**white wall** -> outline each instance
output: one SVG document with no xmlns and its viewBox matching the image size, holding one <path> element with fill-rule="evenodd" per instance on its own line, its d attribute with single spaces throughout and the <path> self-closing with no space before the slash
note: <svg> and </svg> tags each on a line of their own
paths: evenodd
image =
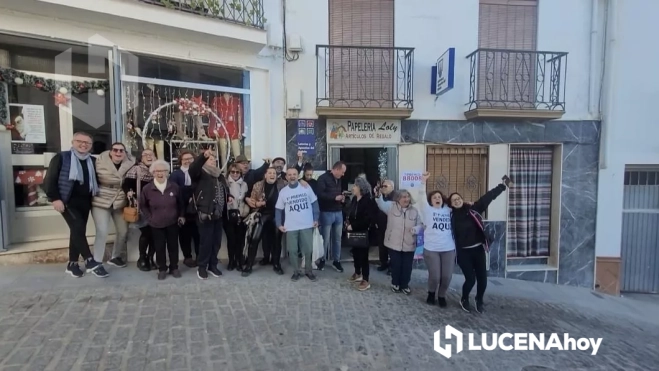
<svg viewBox="0 0 659 371">
<path fill-rule="evenodd" d="M 614 58 L 615 62 L 612 74 L 612 114 L 608 123 L 608 138 L 602 149 L 606 151 L 606 163 L 601 163 L 607 167 L 600 170 L 598 188 L 597 239 L 596 256 L 620 257 L 622 218 L 622 197 L 625 165 L 659 165 L 659 121 L 657 121 L 656 107 L 659 100 L 659 50 L 651 46 L 655 44 L 654 36 L 659 32 L 659 24 L 656 17 L 659 12 L 659 1 L 649 0 L 618 0 L 618 19 Z"/>
<path fill-rule="evenodd" d="M 395 44 L 399 47 L 415 47 L 414 84 L 414 111 L 411 119 L 464 120 L 464 112 L 469 92 L 469 64 L 466 56 L 478 48 L 478 22 L 479 0 L 403 0 L 395 1 Z M 588 112 L 591 0 L 539 0 L 538 50 L 547 51 L 568 52 L 566 99 L 567 112 L 562 120 L 582 120 L 591 118 Z M 304 96 L 300 117 L 315 118 L 316 69 L 315 44 L 328 44 L 328 9 L 327 0 L 287 0 L 287 32 L 300 35 L 305 49 L 298 61 L 287 63 L 286 84 L 289 93 L 300 90 Z M 430 94 L 431 70 L 437 59 L 449 47 L 456 47 L 456 65 L 455 88 L 437 99 Z"/>
</svg>

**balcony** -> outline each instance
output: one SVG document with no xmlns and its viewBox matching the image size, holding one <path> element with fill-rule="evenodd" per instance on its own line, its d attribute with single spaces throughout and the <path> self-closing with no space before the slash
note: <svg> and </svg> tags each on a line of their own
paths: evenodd
<svg viewBox="0 0 659 371">
<path fill-rule="evenodd" d="M 262 30 L 266 20 L 264 16 L 263 0 L 135 0 L 137 1 L 164 7 L 170 9 L 190 13 L 257 28 Z"/>
<path fill-rule="evenodd" d="M 410 117 L 413 110 L 413 80 L 414 48 L 316 45 L 317 65 L 317 82 L 316 103 L 318 115 L 339 118 L 398 118 L 402 119 Z"/>
<path fill-rule="evenodd" d="M 478 49 L 467 56 L 470 62 L 470 77 L 469 100 L 465 114 L 466 119 L 485 119 L 508 118 L 550 120 L 561 118 L 565 112 L 565 95 L 567 60 L 567 52 L 526 51 L 495 49 Z"/>
</svg>

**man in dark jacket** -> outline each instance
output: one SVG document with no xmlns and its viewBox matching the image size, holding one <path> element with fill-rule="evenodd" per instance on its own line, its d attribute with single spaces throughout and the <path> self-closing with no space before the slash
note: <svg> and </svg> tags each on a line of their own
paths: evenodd
<svg viewBox="0 0 659 371">
<path fill-rule="evenodd" d="M 189 168 L 195 159 L 193 153 L 187 150 L 179 152 L 179 160 L 181 164 L 180 168 L 175 171 L 171 174 L 169 179 L 178 185 L 184 204 L 184 210 L 186 211 L 185 224 L 179 228 L 179 239 L 181 250 L 184 256 L 184 264 L 191 268 L 197 267 L 197 262 L 192 257 L 192 244 L 194 244 L 195 257 L 199 255 L 200 237 L 196 223 L 196 216 L 194 213 L 190 214 L 189 205 L 193 195 L 194 190 L 191 177 L 189 173 Z"/>
<path fill-rule="evenodd" d="M 333 262 L 333 267 L 340 272 L 344 272 L 340 262 L 342 230 L 343 230 L 343 208 L 345 200 L 343 193 L 341 178 L 345 175 L 346 167 L 345 162 L 339 161 L 333 165 L 332 169 L 321 175 L 317 181 L 317 196 L 319 201 L 321 233 L 323 237 L 325 255 L 318 263 L 318 269 L 322 270 L 325 264 L 325 260 L 331 250 Z"/>
<path fill-rule="evenodd" d="M 385 233 L 387 225 L 387 214 L 379 210 L 376 221 L 378 237 L 379 253 L 380 266 L 376 269 L 379 271 L 384 271 L 389 269 L 389 259 L 388 248 L 384 245 Z M 384 201 L 394 201 L 396 193 L 394 189 L 394 183 L 390 180 L 386 180 L 382 182 L 381 187 L 375 189 L 376 194 L 379 192 L 382 196 Z"/>
<path fill-rule="evenodd" d="M 88 133 L 76 132 L 73 137 L 71 150 L 62 152 L 54 156 L 49 165 L 45 181 L 47 197 L 57 212 L 61 213 L 70 230 L 69 249 L 69 261 L 65 272 L 78 279 L 84 275 L 78 264 L 80 256 L 84 258 L 86 271 L 98 277 L 107 277 L 108 273 L 100 262 L 96 262 L 90 250 L 86 235 L 86 228 L 92 204 L 92 197 L 97 194 L 99 189 L 96 177 L 95 162 L 90 153 L 92 146 L 92 138 Z"/>
</svg>

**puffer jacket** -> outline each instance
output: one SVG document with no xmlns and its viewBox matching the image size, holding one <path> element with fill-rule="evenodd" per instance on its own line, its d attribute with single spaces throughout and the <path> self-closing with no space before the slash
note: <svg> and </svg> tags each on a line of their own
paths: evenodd
<svg viewBox="0 0 659 371">
<path fill-rule="evenodd" d="M 126 195 L 122 189 L 122 181 L 125 175 L 134 164 L 134 161 L 126 157 L 122 162 L 118 170 L 115 165 L 111 160 L 110 151 L 105 151 L 100 154 L 96 160 L 96 168 L 99 191 L 98 195 L 92 198 L 92 206 L 105 209 L 121 209 L 127 205 L 127 200 Z"/>
<path fill-rule="evenodd" d="M 227 179 L 230 194 L 233 198 L 233 201 L 228 203 L 229 210 L 238 210 L 241 217 L 246 217 L 249 213 L 249 207 L 245 201 L 245 197 L 248 191 L 248 186 L 242 177 L 235 181 L 230 175 Z"/>
<path fill-rule="evenodd" d="M 420 215 L 418 211 L 414 206 L 410 206 L 403 210 L 397 202 L 393 202 L 387 214 L 387 225 L 384 242 L 385 246 L 393 250 L 407 252 L 415 251 L 416 247 L 416 235 L 420 232 L 422 224 Z"/>
</svg>

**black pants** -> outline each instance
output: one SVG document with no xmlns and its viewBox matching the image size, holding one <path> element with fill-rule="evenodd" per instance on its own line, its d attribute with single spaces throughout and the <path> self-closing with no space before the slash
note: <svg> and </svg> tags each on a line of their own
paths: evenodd
<svg viewBox="0 0 659 371">
<path fill-rule="evenodd" d="M 167 262 L 167 254 L 169 257 L 169 270 L 172 271 L 178 269 L 178 262 L 179 258 L 178 247 L 178 239 L 179 227 L 177 223 L 164 228 L 151 228 L 153 239 L 153 244 L 155 248 L 156 262 L 160 271 L 168 271 Z"/>
<path fill-rule="evenodd" d="M 192 244 L 194 241 L 194 248 L 195 256 L 199 256 L 200 237 L 196 222 L 197 216 L 195 215 L 186 215 L 186 223 L 180 228 L 179 233 L 179 240 L 182 252 L 185 259 L 189 259 L 192 258 Z"/>
<path fill-rule="evenodd" d="M 91 207 L 91 199 L 88 203 L 85 201 L 67 204 L 65 210 L 62 215 L 70 230 L 69 249 L 69 262 L 78 262 L 81 255 L 86 260 L 94 257 L 93 256 L 90 250 L 86 235 L 86 229 Z"/>
<path fill-rule="evenodd" d="M 369 247 L 360 247 L 358 248 L 353 248 L 352 253 L 354 261 L 355 274 L 362 276 L 364 281 L 369 281 L 369 274 L 370 270 L 369 263 Z"/>
<path fill-rule="evenodd" d="M 263 225 L 261 236 L 257 239 L 253 240 L 248 252 L 248 257 L 246 265 L 248 267 L 252 267 L 255 260 L 258 247 L 260 241 L 263 241 L 262 245 L 264 258 L 271 261 L 273 265 L 279 265 L 280 261 L 282 246 L 282 234 L 276 227 L 274 216 L 267 214 L 262 216 L 261 222 Z"/>
<path fill-rule="evenodd" d="M 228 253 L 229 263 L 233 262 L 239 266 L 243 266 L 245 262 L 244 261 L 243 253 L 246 229 L 246 225 L 242 222 L 230 221 L 226 221 L 224 224 L 224 230 L 226 234 L 228 249 Z"/>
<path fill-rule="evenodd" d="M 200 236 L 200 244 L 199 253 L 197 256 L 197 263 L 198 267 L 208 269 L 217 268 L 218 262 L 218 255 L 221 247 L 222 231 L 222 219 L 214 219 L 212 220 L 198 221 L 197 226 Z"/>
<path fill-rule="evenodd" d="M 378 239 L 379 259 L 381 265 L 384 266 L 388 265 L 389 261 L 389 250 L 384 244 L 386 227 L 386 223 L 385 226 L 379 227 L 377 230 Z"/>
<path fill-rule="evenodd" d="M 409 284 L 413 267 L 414 251 L 405 252 L 389 249 L 391 275 L 392 279 L 392 285 L 397 286 L 401 289 L 409 288 Z"/>
<path fill-rule="evenodd" d="M 461 248 L 457 250 L 457 262 L 464 276 L 465 280 L 462 289 L 462 299 L 468 299 L 471 291 L 475 283 L 477 283 L 476 301 L 482 301 L 487 285 L 486 253 L 483 246 L 480 246 L 472 248 Z"/>
<path fill-rule="evenodd" d="M 140 228 L 140 235 L 138 244 L 139 254 L 140 259 L 150 259 L 147 261 L 152 261 L 154 257 L 155 253 L 155 245 L 154 247 L 152 228 L 147 225 L 147 226 Z"/>
</svg>

